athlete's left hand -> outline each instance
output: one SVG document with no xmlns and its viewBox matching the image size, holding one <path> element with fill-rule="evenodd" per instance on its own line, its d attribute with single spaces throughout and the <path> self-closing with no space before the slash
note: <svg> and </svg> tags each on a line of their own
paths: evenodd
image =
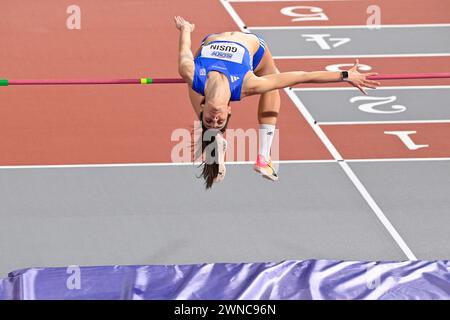
<svg viewBox="0 0 450 320">
<path fill-rule="evenodd" d="M 350 69 L 348 71 L 349 77 L 348 75 L 348 80 L 351 84 L 352 85 L 356 87 L 366 95 L 367 95 L 367 93 L 364 89 L 364 87 L 375 89 L 380 85 L 380 82 L 375 81 L 367 79 L 367 77 L 378 75 L 378 73 L 366 73 L 362 74 L 358 71 L 359 65 L 359 61 L 357 58 L 354 66 Z"/>
</svg>

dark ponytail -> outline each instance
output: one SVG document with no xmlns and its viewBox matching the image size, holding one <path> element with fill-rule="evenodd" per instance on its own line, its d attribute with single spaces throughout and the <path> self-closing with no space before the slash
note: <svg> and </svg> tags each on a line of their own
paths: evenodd
<svg viewBox="0 0 450 320">
<path fill-rule="evenodd" d="M 231 114 L 228 114 L 227 119 L 224 126 L 220 129 L 208 129 L 203 123 L 203 114 L 201 111 L 200 115 L 201 129 L 202 130 L 200 135 L 201 143 L 201 151 L 198 149 L 195 158 L 202 158 L 202 164 L 199 166 L 202 167 L 202 172 L 198 178 L 202 177 L 205 181 L 205 185 L 206 189 L 210 189 L 214 183 L 214 179 L 218 176 L 219 172 L 218 153 L 215 151 L 218 150 L 218 144 L 216 138 L 218 134 L 224 134 L 226 130 Z"/>
</svg>

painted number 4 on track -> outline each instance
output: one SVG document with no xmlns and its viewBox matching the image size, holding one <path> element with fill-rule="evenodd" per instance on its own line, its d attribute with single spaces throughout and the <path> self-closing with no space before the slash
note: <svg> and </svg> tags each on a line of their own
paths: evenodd
<svg viewBox="0 0 450 320">
<path fill-rule="evenodd" d="M 280 10 L 281 14 L 290 17 L 292 22 L 322 21 L 329 21 L 329 18 L 322 8 L 314 6 L 288 6 Z M 341 46 L 351 41 L 351 38 L 347 37 L 333 37 L 329 34 L 302 34 L 302 37 L 308 42 L 314 42 L 323 50 L 330 50 Z M 379 7 L 372 5 L 367 8 L 367 13 L 370 15 L 365 24 L 371 29 L 378 29 L 381 23 L 381 11 Z"/>
</svg>

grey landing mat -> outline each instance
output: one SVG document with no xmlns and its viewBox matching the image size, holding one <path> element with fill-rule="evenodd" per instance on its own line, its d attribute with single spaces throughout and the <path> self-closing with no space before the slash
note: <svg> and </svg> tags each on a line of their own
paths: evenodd
<svg viewBox="0 0 450 320">
<path fill-rule="evenodd" d="M 407 258 L 381 224 L 336 161 L 316 163 L 284 164 L 280 166 L 280 180 L 276 183 L 264 179 L 253 171 L 251 165 L 228 165 L 226 180 L 208 192 L 204 191 L 202 183 L 194 175 L 199 173 L 194 166 L 139 166 L 115 167 L 0 169 L 0 274 L 26 267 L 81 265 L 150 264 L 183 264 L 187 263 L 280 261 L 290 259 L 400 260 Z"/>
<path fill-rule="evenodd" d="M 387 217 L 396 228 L 418 259 L 435 260 L 441 259 L 450 260 L 450 160 L 431 160 L 429 161 L 411 161 L 351 162 L 350 165 Z"/>
</svg>

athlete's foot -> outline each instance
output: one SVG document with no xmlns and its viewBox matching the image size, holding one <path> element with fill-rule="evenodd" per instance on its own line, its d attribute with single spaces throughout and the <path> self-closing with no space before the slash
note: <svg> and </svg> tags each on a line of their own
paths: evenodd
<svg viewBox="0 0 450 320">
<path fill-rule="evenodd" d="M 221 182 L 225 177 L 226 172 L 225 161 L 225 155 L 227 147 L 227 142 L 225 138 L 220 134 L 219 133 L 216 137 L 217 143 L 217 148 L 218 156 L 217 158 L 219 166 L 219 170 L 218 175 L 214 180 L 214 182 Z"/>
<path fill-rule="evenodd" d="M 258 155 L 257 160 L 254 166 L 254 170 L 262 175 L 263 177 L 271 180 L 274 181 L 278 180 L 278 176 L 274 169 L 273 168 L 270 158 L 268 162 L 265 160 L 264 156 L 260 155 Z"/>
</svg>

